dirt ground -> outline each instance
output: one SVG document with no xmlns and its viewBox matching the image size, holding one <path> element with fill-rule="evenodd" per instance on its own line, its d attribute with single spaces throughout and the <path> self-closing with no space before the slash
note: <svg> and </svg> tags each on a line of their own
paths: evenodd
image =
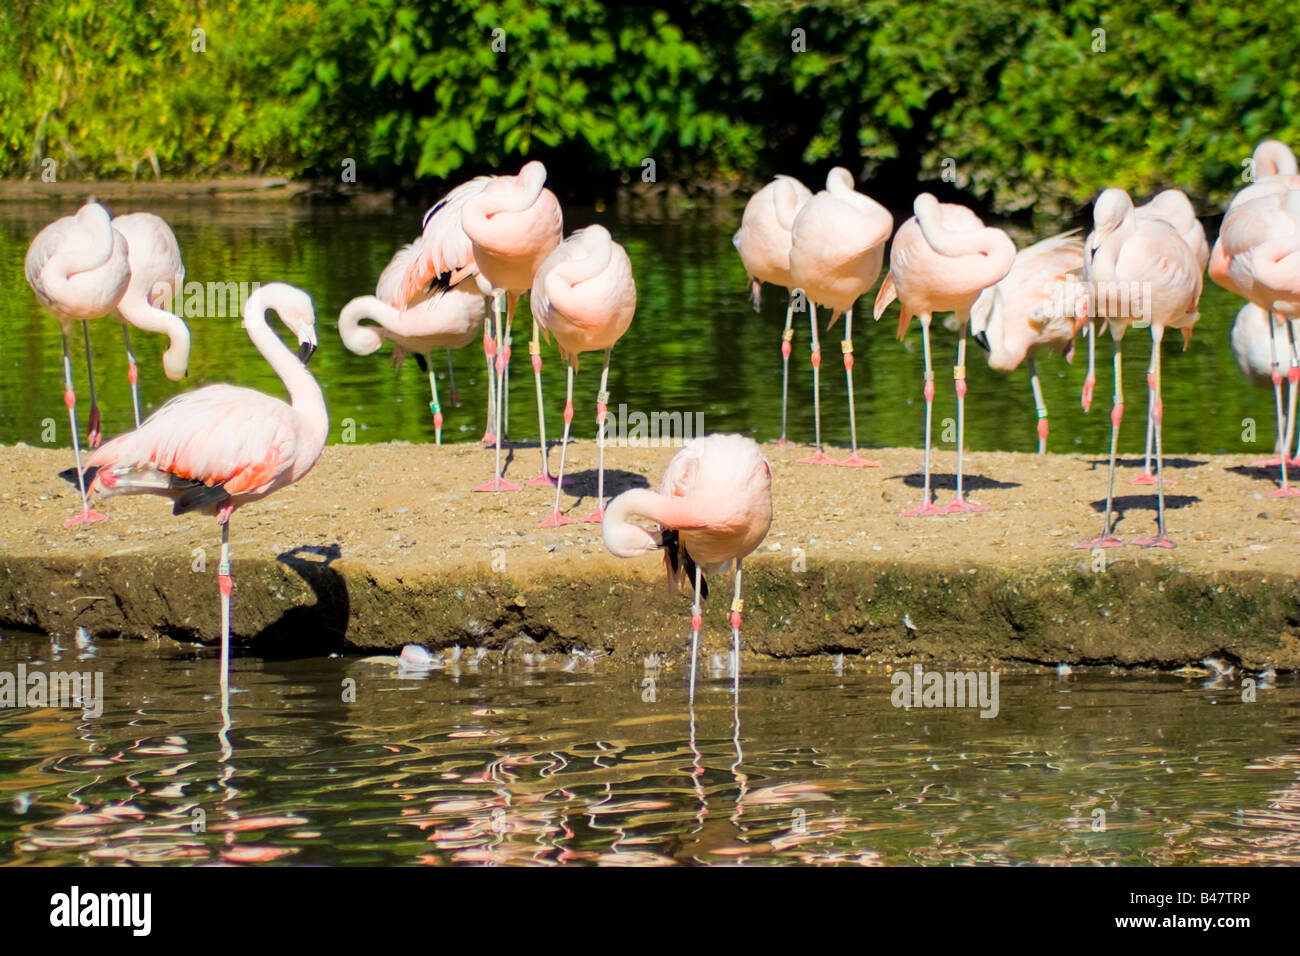
<svg viewBox="0 0 1300 956">
<path fill-rule="evenodd" d="M 1169 462 L 1168 526 L 1177 549 L 1076 550 L 1071 545 L 1100 533 L 1106 460 L 1092 456 L 967 453 L 968 493 L 989 511 L 932 518 L 900 517 L 920 501 L 920 450 L 872 449 L 880 468 L 851 469 L 798 464 L 808 448 L 770 446 L 776 519 L 765 544 L 747 564 L 745 638 L 748 651 L 776 659 L 839 652 L 876 659 L 951 658 L 1173 667 L 1214 653 L 1253 667 L 1300 668 L 1300 499 L 1268 498 L 1276 483 L 1245 456 L 1190 456 Z M 554 493 L 538 486 L 500 495 L 469 490 L 491 475 L 491 453 L 474 445 L 331 445 L 308 478 L 236 513 L 231 525 L 237 636 L 265 655 L 396 648 L 408 642 L 508 647 L 513 640 L 551 650 L 584 648 L 618 656 L 681 653 L 688 626 L 688 598 L 667 601 L 660 557 L 621 561 L 606 553 L 596 524 L 539 529 Z M 218 623 L 214 574 L 220 535 L 213 519 L 173 515 L 164 498 L 115 498 L 100 503 L 110 520 L 68 530 L 61 523 L 75 512 L 77 490 L 55 476 L 73 462 L 69 449 L 0 448 L 0 625 L 58 632 L 82 625 L 97 634 L 213 641 Z M 1155 489 L 1131 485 L 1141 461 L 1124 459 L 1117 481 L 1118 535 L 1127 541 L 1154 531 Z M 609 447 L 608 493 L 658 480 L 674 449 Z M 594 509 L 596 445 L 586 441 L 571 444 L 564 508 L 578 518 Z M 705 615 L 709 651 L 727 643 L 725 583 L 719 578 Z M 539 471 L 536 447 L 513 448 L 506 476 L 520 483 Z M 939 504 L 952 501 L 956 453 L 940 451 L 935 456 Z"/>
</svg>

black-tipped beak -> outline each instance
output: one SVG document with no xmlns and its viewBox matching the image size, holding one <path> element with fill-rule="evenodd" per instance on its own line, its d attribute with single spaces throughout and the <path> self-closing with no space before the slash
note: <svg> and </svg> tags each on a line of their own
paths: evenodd
<svg viewBox="0 0 1300 956">
<path fill-rule="evenodd" d="M 307 365 L 311 357 L 316 350 L 317 346 L 309 342 L 301 342 L 299 349 L 298 356 L 303 365 Z"/>
<path fill-rule="evenodd" d="M 971 335 L 977 344 L 987 352 L 991 353 L 991 348 L 985 331 L 981 331 Z"/>
</svg>

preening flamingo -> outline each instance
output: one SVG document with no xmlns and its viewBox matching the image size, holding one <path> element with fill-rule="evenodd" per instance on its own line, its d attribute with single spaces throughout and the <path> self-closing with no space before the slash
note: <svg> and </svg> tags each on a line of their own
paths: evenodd
<svg viewBox="0 0 1300 956">
<path fill-rule="evenodd" d="M 746 205 L 739 230 L 733 235 L 733 244 L 739 253 L 750 283 L 752 300 L 755 311 L 759 311 L 761 283 L 767 282 L 785 288 L 789 295 L 781 347 L 783 366 L 782 393 L 782 424 L 779 445 L 787 444 L 786 434 L 788 391 L 788 373 L 793 335 L 794 284 L 791 278 L 790 261 L 793 223 L 800 210 L 812 196 L 811 191 L 798 180 L 789 176 L 779 175 L 755 194 Z"/>
<path fill-rule="evenodd" d="M 92 198 L 75 215 L 63 217 L 44 227 L 34 238 L 25 257 L 25 275 L 39 303 L 61 323 L 65 389 L 64 398 L 69 415 L 78 482 L 82 500 L 81 514 L 65 522 L 65 527 L 105 518 L 90 508 L 87 489 L 81 479 L 82 461 L 75 409 L 75 395 L 67 337 L 74 321 L 82 322 L 91 399 L 89 442 L 91 449 L 99 444 L 100 418 L 95 396 L 87 320 L 111 313 L 121 302 L 130 281 L 126 241 L 112 226 L 108 212 Z"/>
<path fill-rule="evenodd" d="M 1254 303 L 1248 301 L 1238 312 L 1230 333 L 1231 350 L 1241 372 L 1250 384 L 1263 388 L 1271 388 L 1279 368 L 1278 345 L 1274 331 L 1269 328 L 1270 318 L 1267 311 Z M 1285 422 L 1275 417 L 1275 438 L 1274 455 L 1272 459 L 1255 462 L 1257 466 L 1274 467 L 1279 464 L 1278 458 L 1290 445 L 1290 438 L 1295 432 L 1294 416 L 1287 416 Z M 1291 467 L 1300 466 L 1300 450 L 1297 450 L 1295 459 L 1288 463 Z M 1291 319 L 1292 332 L 1298 323 Z M 1280 404 L 1275 413 L 1280 411 Z"/>
<path fill-rule="evenodd" d="M 1101 536 L 1076 546 L 1081 548 L 1116 547 L 1124 543 L 1112 535 L 1114 477 L 1118 432 L 1123 413 L 1121 350 L 1123 335 L 1131 323 L 1149 324 L 1153 340 L 1148 382 L 1155 395 L 1150 412 L 1155 424 L 1156 480 L 1158 510 L 1156 535 L 1134 541 L 1141 546 L 1174 547 L 1165 527 L 1162 462 L 1162 419 L 1160 344 L 1167 327 L 1181 330 L 1187 342 L 1198 317 L 1197 307 L 1203 280 L 1195 254 L 1172 225 L 1160 218 L 1139 218 L 1129 196 L 1122 189 L 1106 189 L 1094 205 L 1094 228 L 1085 242 L 1085 277 L 1091 302 L 1088 313 L 1108 326 L 1115 346 L 1114 363 L 1115 386 L 1105 522 Z"/>
<path fill-rule="evenodd" d="M 306 292 L 281 282 L 261 287 L 246 299 L 243 324 L 251 341 L 281 379 L 290 395 L 289 403 L 252 389 L 221 384 L 207 386 L 173 397 L 135 429 L 107 442 L 87 458 L 84 480 L 103 494 L 158 494 L 173 500 L 173 514 L 195 511 L 216 516 L 222 536 L 218 583 L 221 600 L 221 681 L 224 690 L 228 677 L 231 593 L 233 588 L 229 558 L 229 521 L 234 510 L 302 479 L 319 460 L 328 433 L 328 418 L 321 389 L 305 366 L 317 345 L 312 304 Z M 267 323 L 266 311 L 273 309 L 298 340 L 299 350 L 295 357 Z"/>
<path fill-rule="evenodd" d="M 816 464 L 837 464 L 853 467 L 880 465 L 857 455 L 855 410 L 853 389 L 852 308 L 857 299 L 872 287 L 879 275 L 883 260 L 884 245 L 893 229 L 893 216 L 875 200 L 854 190 L 853 176 L 844 167 L 836 167 L 827 175 L 826 188 L 807 202 L 795 219 L 790 257 L 792 283 L 805 294 L 809 308 L 814 386 L 815 454 L 799 461 Z M 821 356 L 815 310 L 818 303 L 830 308 L 829 330 L 841 314 L 845 315 L 844 336 L 841 344 L 847 385 L 851 435 L 851 455 L 838 463 L 823 452 L 820 436 L 819 372 Z"/>
<path fill-rule="evenodd" d="M 1216 283 L 1250 300 L 1275 318 L 1266 324 L 1272 337 L 1282 316 L 1294 318 L 1300 315 L 1294 307 L 1299 296 L 1296 277 L 1286 275 L 1284 262 L 1294 261 L 1300 227 L 1296 212 L 1300 197 L 1300 175 L 1281 173 L 1263 178 L 1239 192 L 1226 213 L 1210 259 L 1209 274 Z M 1280 363 L 1272 368 L 1277 421 L 1287 423 L 1282 430 L 1288 432 L 1295 417 L 1297 389 L 1300 384 L 1300 356 L 1297 352 L 1293 323 L 1285 322 L 1290 347 L 1289 388 L 1289 414 L 1283 411 Z M 1287 472 L 1289 439 L 1285 438 L 1276 463 L 1281 469 L 1281 487 L 1271 494 L 1278 496 L 1292 496 L 1299 493 L 1289 485 Z M 1286 166 L 1286 154 L 1272 161 Z"/>
<path fill-rule="evenodd" d="M 133 404 L 134 424 L 140 425 L 140 403 L 138 395 L 138 368 L 131 344 L 130 327 L 168 335 L 169 344 L 162 357 L 164 372 L 168 379 L 179 382 L 187 374 L 190 345 L 190 333 L 183 319 L 170 309 L 182 301 L 185 271 L 178 243 L 172 230 L 162 218 L 150 213 L 133 213 L 113 217 L 111 225 L 127 242 L 127 257 L 130 279 L 125 293 L 119 303 L 118 310 L 123 319 L 122 328 Z"/>
<path fill-rule="evenodd" d="M 963 493 L 964 420 L 966 332 L 971 308 L 981 292 L 1007 276 L 1017 254 L 1013 243 L 1003 230 L 985 226 L 976 214 L 964 206 L 940 203 L 932 194 L 923 193 L 914 200 L 914 215 L 900 227 L 891 247 L 890 270 L 877 295 L 873 316 L 878 320 L 895 297 L 901 302 L 898 337 L 902 339 L 914 314 L 921 322 L 925 369 L 923 391 L 926 404 L 923 497 L 919 507 L 902 512 L 904 516 L 929 516 L 961 511 L 985 511 L 985 507 L 966 500 Z M 953 373 L 958 401 L 956 498 L 946 509 L 933 505 L 930 493 L 931 424 L 934 384 L 929 335 L 930 322 L 935 312 L 954 311 L 958 322 L 958 349 Z"/>
<path fill-rule="evenodd" d="M 594 225 L 575 231 L 550 253 L 537 271 L 531 290 L 530 304 L 535 324 L 554 336 L 568 368 L 564 428 L 554 510 L 540 525 L 550 527 L 574 522 L 558 510 L 573 409 L 573 385 L 580 354 L 585 351 L 604 351 L 604 358 L 597 402 L 599 461 L 596 511 L 583 520 L 596 522 L 604 517 L 603 485 L 608 373 L 611 350 L 630 325 L 636 306 L 636 290 L 630 262 L 623 246 L 613 241 L 606 227 Z"/>
<path fill-rule="evenodd" d="M 708 595 L 703 576 L 722 570 L 733 562 L 733 598 L 730 606 L 733 680 L 739 681 L 739 658 L 743 607 L 741 561 L 760 546 L 772 523 L 771 468 L 755 441 L 739 435 L 711 435 L 691 440 L 674 455 L 664 473 L 658 493 L 643 488 L 626 491 L 610 501 L 601 532 L 607 549 L 617 557 L 632 558 L 660 548 L 664 549 L 670 596 L 682 582 L 693 589 L 690 698 L 693 702 L 702 616 L 701 600 Z M 653 533 L 631 521 L 637 517 L 658 523 L 659 529 Z"/>
<path fill-rule="evenodd" d="M 532 288 L 534 277 L 546 258 L 560 243 L 563 236 L 562 210 L 554 194 L 545 187 L 547 172 L 542 162 L 530 161 L 514 176 L 497 176 L 465 201 L 461 215 L 462 228 L 471 242 L 475 263 L 492 290 L 496 346 L 497 395 L 496 466 L 493 479 L 476 487 L 476 491 L 517 490 L 518 486 L 503 479 L 501 465 L 501 440 L 503 407 L 506 403 L 504 374 L 509 357 L 505 343 L 518 297 Z M 540 371 L 542 365 L 539 330 L 535 321 L 530 347 L 537 394 L 542 470 L 530 484 L 551 484 L 545 437 Z"/>
<path fill-rule="evenodd" d="M 989 366 L 1006 375 L 1027 360 L 1037 417 L 1038 453 L 1045 454 L 1049 428 L 1048 415 L 1035 362 L 1036 353 L 1053 349 L 1071 359 L 1075 340 L 1075 297 L 1082 293 L 1083 243 L 1075 230 L 1037 242 L 1018 253 L 1008 274 L 995 285 L 982 291 L 971 308 L 971 328 L 973 337 L 989 354 Z"/>
</svg>

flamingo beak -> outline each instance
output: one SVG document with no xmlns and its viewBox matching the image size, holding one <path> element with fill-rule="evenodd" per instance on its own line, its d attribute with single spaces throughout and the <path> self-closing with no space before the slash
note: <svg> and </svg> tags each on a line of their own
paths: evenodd
<svg viewBox="0 0 1300 956">
<path fill-rule="evenodd" d="M 972 334 L 972 338 L 987 352 L 991 353 L 991 347 L 985 330 Z"/>
<path fill-rule="evenodd" d="M 303 365 L 306 366 L 317 347 L 314 343 L 308 342 L 301 342 L 299 347 L 298 356 Z"/>
</svg>

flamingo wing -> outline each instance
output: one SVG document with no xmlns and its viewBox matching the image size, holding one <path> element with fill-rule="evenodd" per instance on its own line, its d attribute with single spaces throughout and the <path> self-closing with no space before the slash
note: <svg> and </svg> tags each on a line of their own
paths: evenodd
<svg viewBox="0 0 1300 956">
<path fill-rule="evenodd" d="M 425 215 L 421 239 L 416 243 L 418 250 L 405 273 L 400 288 L 404 301 L 409 303 L 430 286 L 452 286 L 477 271 L 471 243 L 461 224 L 461 212 L 466 202 L 481 192 L 496 177 L 480 176 L 456 187 L 434 205 Z"/>
</svg>

